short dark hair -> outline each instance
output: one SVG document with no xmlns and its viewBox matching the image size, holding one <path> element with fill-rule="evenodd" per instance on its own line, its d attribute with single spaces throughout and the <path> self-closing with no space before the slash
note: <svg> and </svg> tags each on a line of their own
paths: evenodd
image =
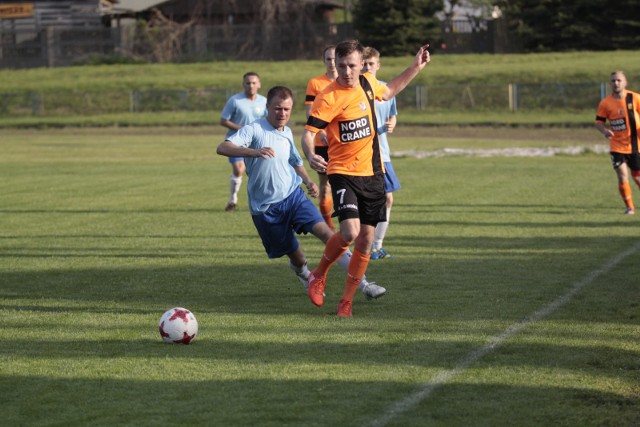
<svg viewBox="0 0 640 427">
<path fill-rule="evenodd" d="M 355 52 L 359 52 L 362 56 L 364 52 L 364 46 L 357 40 L 346 40 L 337 44 L 335 51 L 336 57 L 345 57 Z"/>
<path fill-rule="evenodd" d="M 257 72 L 249 71 L 251 72 L 246 72 L 243 76 L 243 82 L 247 77 L 251 76 L 254 76 L 258 78 L 260 81 L 260 77 Z"/>
<path fill-rule="evenodd" d="M 372 47 L 365 47 L 363 54 L 363 57 L 366 61 L 366 59 L 375 58 L 380 58 L 380 54 L 378 50 Z"/>
<path fill-rule="evenodd" d="M 335 49 L 335 45 L 327 45 L 323 51 L 322 57 L 323 61 L 327 52 L 328 51 L 333 49 L 334 51 Z"/>
<path fill-rule="evenodd" d="M 270 105 L 271 101 L 275 98 L 282 99 L 287 99 L 289 98 L 294 99 L 293 92 L 288 87 L 282 86 L 275 86 L 270 88 L 267 94 L 267 105 Z"/>
</svg>

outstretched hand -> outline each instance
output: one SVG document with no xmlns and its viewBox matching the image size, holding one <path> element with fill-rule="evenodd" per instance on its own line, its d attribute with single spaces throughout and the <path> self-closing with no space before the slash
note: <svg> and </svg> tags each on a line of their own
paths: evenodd
<svg viewBox="0 0 640 427">
<path fill-rule="evenodd" d="M 421 70 L 430 62 L 430 54 L 428 50 L 427 50 L 430 45 L 427 43 L 421 47 L 416 55 L 415 62 Z"/>
</svg>

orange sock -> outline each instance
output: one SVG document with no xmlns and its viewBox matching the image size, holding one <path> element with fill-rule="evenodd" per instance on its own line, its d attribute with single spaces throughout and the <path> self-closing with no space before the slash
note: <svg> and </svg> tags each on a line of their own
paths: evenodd
<svg viewBox="0 0 640 427">
<path fill-rule="evenodd" d="M 361 253 L 356 247 L 353 252 L 348 268 L 345 289 L 343 293 L 342 299 L 352 301 L 358 286 L 360 283 L 366 271 L 370 259 L 370 255 Z"/>
<path fill-rule="evenodd" d="M 336 233 L 331 236 L 327 242 L 321 259 L 317 267 L 312 271 L 319 276 L 325 276 L 330 268 L 349 247 L 349 243 L 345 241 L 340 233 Z"/>
<path fill-rule="evenodd" d="M 322 216 L 325 221 L 329 226 L 333 230 L 335 230 L 332 217 L 333 203 L 330 193 L 328 196 L 320 200 L 319 205 L 319 209 Z"/>
<path fill-rule="evenodd" d="M 630 186 L 628 182 L 623 182 L 625 183 L 620 183 L 618 187 L 619 189 L 620 194 L 627 208 L 629 208 L 634 209 L 634 205 L 632 199 L 632 195 Z"/>
</svg>

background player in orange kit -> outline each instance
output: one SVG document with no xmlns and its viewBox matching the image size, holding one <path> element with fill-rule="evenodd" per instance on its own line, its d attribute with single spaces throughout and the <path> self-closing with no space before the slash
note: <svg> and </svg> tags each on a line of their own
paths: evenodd
<svg viewBox="0 0 640 427">
<path fill-rule="evenodd" d="M 337 75 L 337 71 L 335 65 L 335 46 L 331 45 L 326 47 L 323 52 L 323 62 L 327 68 L 325 73 L 309 80 L 306 91 L 305 102 L 306 116 L 308 120 L 311 107 L 317 95 L 336 79 Z M 333 202 L 331 194 L 331 189 L 326 172 L 318 172 L 319 182 L 319 209 L 323 218 L 332 230 L 335 229 L 332 218 L 333 206 Z M 317 133 L 315 140 L 315 153 L 328 160 L 328 145 L 325 131 L 321 131 Z"/>
<path fill-rule="evenodd" d="M 640 128 L 640 94 L 626 90 L 627 81 L 623 71 L 615 71 L 610 75 L 611 95 L 603 99 L 599 104 L 595 121 L 595 126 L 610 142 L 610 151 L 612 163 L 617 175 L 619 192 L 626 206 L 625 214 L 630 215 L 635 213 L 631 189 L 629 182 L 629 169 L 636 184 L 640 187 L 640 156 L 638 152 L 638 135 Z M 610 127 L 605 126 L 607 119 Z"/>
</svg>

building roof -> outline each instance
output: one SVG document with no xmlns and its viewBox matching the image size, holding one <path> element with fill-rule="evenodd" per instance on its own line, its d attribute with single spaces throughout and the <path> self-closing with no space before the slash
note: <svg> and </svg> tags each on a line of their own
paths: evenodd
<svg viewBox="0 0 640 427">
<path fill-rule="evenodd" d="M 144 11 L 156 6 L 167 1 L 168 0 L 117 0 L 118 4 L 113 7 L 113 13 L 134 13 Z"/>
</svg>

